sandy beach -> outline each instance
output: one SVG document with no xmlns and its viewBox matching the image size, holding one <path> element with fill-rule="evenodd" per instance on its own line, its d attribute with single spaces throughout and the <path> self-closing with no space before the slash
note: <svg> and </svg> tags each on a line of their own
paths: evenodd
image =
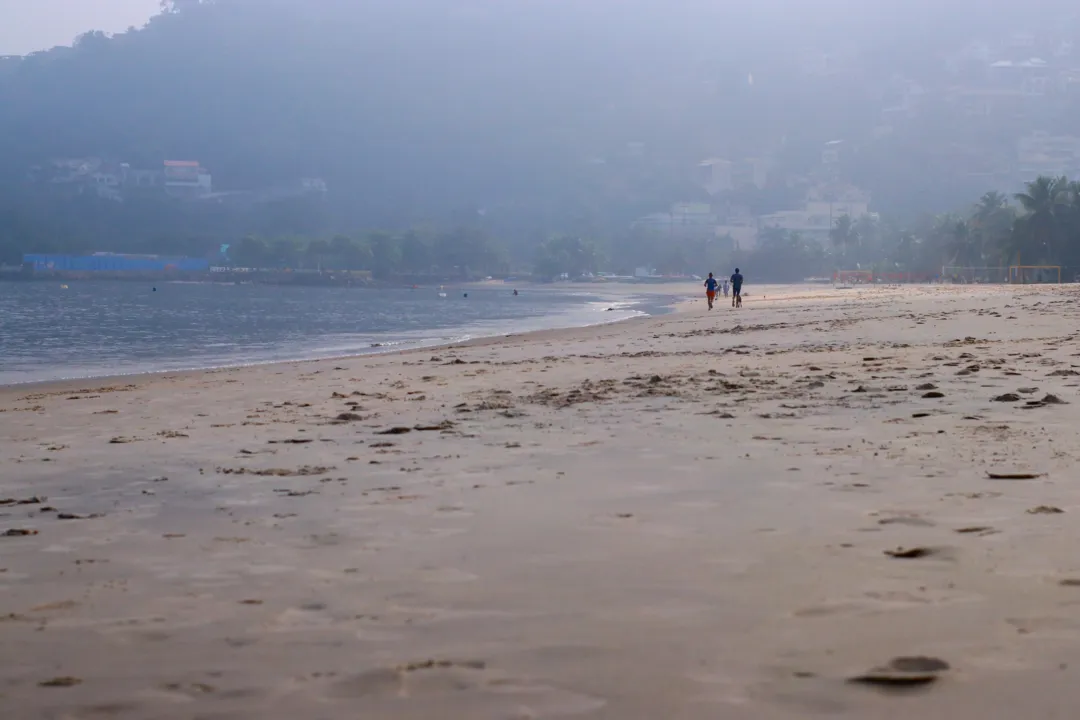
<svg viewBox="0 0 1080 720">
<path fill-rule="evenodd" d="M 703 298 L 671 315 L 402 354 L 0 389 L 0 716 L 14 720 L 172 719 L 586 719 L 1041 718 L 1074 716 L 1080 665 L 1079 487 L 1075 480 L 1080 412 L 1079 287 L 752 288 L 744 309 L 705 311 Z"/>
</svg>

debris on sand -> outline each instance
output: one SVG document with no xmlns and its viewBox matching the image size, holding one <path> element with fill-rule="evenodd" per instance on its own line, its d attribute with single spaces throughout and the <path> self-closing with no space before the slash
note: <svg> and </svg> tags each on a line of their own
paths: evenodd
<svg viewBox="0 0 1080 720">
<path fill-rule="evenodd" d="M 437 424 L 431 425 L 416 425 L 413 429 L 418 432 L 432 432 L 453 430 L 452 429 L 456 426 L 455 423 L 449 420 L 445 420 Z"/>
<path fill-rule="evenodd" d="M 3 537 L 23 537 L 37 535 L 38 531 L 34 529 L 11 528 L 2 534 Z"/>
<path fill-rule="evenodd" d="M 1017 402 L 1021 400 L 1021 396 L 1015 393 L 1006 393 L 992 398 L 992 402 L 999 402 L 1008 403 Z"/>
<path fill-rule="evenodd" d="M 1043 505 L 1028 510 L 1027 514 L 1064 514 L 1065 511 L 1060 508 L 1052 506 Z"/>
<path fill-rule="evenodd" d="M 29 498 L 21 499 L 12 498 L 0 499 L 0 506 L 25 505 L 33 505 L 42 504 L 48 500 L 44 497 L 34 496 Z"/>
<path fill-rule="evenodd" d="M 376 432 L 376 435 L 399 435 L 411 433 L 413 429 L 409 427 L 399 426 Z"/>
<path fill-rule="evenodd" d="M 348 412 L 344 412 L 336 416 L 334 422 L 339 423 L 355 422 L 364 420 L 364 417 L 356 413 Z"/>
<path fill-rule="evenodd" d="M 1010 480 L 1014 481 L 1027 480 L 1032 480 L 1037 479 L 1043 476 L 1041 473 L 1009 472 L 988 472 L 987 474 L 989 479 L 994 480 Z"/>
<path fill-rule="evenodd" d="M 165 439 L 182 439 L 191 437 L 187 434 L 179 431 L 168 430 L 157 432 L 158 436 Z"/>
<path fill-rule="evenodd" d="M 938 386 L 932 383 L 926 383 L 916 387 L 916 391 L 924 391 L 922 392 L 937 390 Z"/>
<path fill-rule="evenodd" d="M 928 557 L 937 554 L 935 550 L 930 548 L 917 546 L 909 548 L 899 547 L 894 550 L 887 550 L 883 553 L 890 557 L 898 559 L 914 559 Z"/>
<path fill-rule="evenodd" d="M 337 468 L 333 466 L 303 466 L 294 470 L 289 469 L 275 468 L 259 470 L 254 470 L 246 468 L 217 468 L 217 473 L 228 475 L 246 475 L 279 477 L 302 476 L 311 476 L 324 475 Z"/>
<path fill-rule="evenodd" d="M 997 532 L 994 528 L 987 526 L 972 526 L 956 529 L 955 532 L 959 534 L 976 534 L 981 535 L 992 534 Z"/>
<path fill-rule="evenodd" d="M 887 665 L 873 668 L 866 672 L 849 678 L 849 682 L 880 687 L 884 689 L 896 689 L 913 688 L 928 685 L 939 679 L 942 673 L 950 668 L 947 662 L 933 657 L 918 656 L 893 658 Z"/>
<path fill-rule="evenodd" d="M 941 399 L 945 397 L 945 394 L 939 391 L 930 391 L 921 396 L 925 399 Z"/>
<path fill-rule="evenodd" d="M 58 677 L 43 681 L 38 683 L 40 687 L 62 688 L 71 687 L 81 684 L 83 682 L 80 678 L 72 677 Z"/>
</svg>

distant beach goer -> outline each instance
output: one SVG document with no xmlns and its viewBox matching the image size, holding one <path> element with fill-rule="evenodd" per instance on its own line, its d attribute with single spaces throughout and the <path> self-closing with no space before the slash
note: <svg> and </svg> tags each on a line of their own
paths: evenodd
<svg viewBox="0 0 1080 720">
<path fill-rule="evenodd" d="M 734 273 L 730 278 L 732 289 L 732 307 L 740 308 L 742 305 L 742 294 L 743 276 L 741 273 L 739 268 L 736 268 Z"/>
<path fill-rule="evenodd" d="M 722 291 L 725 298 L 729 296 L 729 280 L 724 278 L 722 285 Z"/>
<path fill-rule="evenodd" d="M 710 272 L 707 279 L 704 284 L 706 291 L 707 302 L 709 310 L 712 310 L 714 306 L 714 302 L 718 283 L 711 272 Z"/>
<path fill-rule="evenodd" d="M 518 296 L 519 294 L 518 290 L 516 289 L 514 289 L 513 292 L 513 296 Z"/>
</svg>

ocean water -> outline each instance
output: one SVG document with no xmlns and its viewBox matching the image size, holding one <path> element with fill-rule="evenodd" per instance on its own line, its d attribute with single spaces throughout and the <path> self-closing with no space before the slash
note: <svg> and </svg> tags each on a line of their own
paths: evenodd
<svg viewBox="0 0 1080 720">
<path fill-rule="evenodd" d="M 665 312 L 665 300 L 656 298 L 605 298 L 602 288 L 595 293 L 551 288 L 521 288 L 515 298 L 510 286 L 459 288 L 447 285 L 441 298 L 437 288 L 403 289 L 372 289 L 176 283 L 68 282 L 66 288 L 59 282 L 0 282 L 0 385 L 160 371 L 209 368 L 372 353 L 458 342 L 470 339 L 555 328 L 586 326 Z"/>
</svg>

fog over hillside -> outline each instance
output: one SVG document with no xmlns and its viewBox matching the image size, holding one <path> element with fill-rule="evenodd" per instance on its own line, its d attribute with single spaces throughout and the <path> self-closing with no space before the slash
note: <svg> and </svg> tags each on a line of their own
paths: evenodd
<svg viewBox="0 0 1080 720">
<path fill-rule="evenodd" d="M 1072 4 L 1051 0 L 1024 5 L 906 0 L 797 2 L 768 0 L 746 7 L 702 0 L 371 0 L 176 0 L 141 29 L 110 36 L 90 31 L 66 47 L 0 61 L 1 242 L 9 259 L 34 246 L 92 249 L 120 235 L 127 244 L 165 242 L 195 252 L 249 235 L 320 237 L 384 230 L 479 228 L 505 248 L 510 265 L 528 265 L 539 242 L 558 234 L 584 237 L 609 258 L 615 249 L 665 246 L 650 235 L 673 236 L 659 216 L 688 216 L 677 234 L 724 239 L 715 255 L 756 246 L 769 227 L 814 236 L 814 223 L 781 213 L 810 213 L 812 200 L 832 203 L 819 245 L 826 256 L 837 249 L 828 237 L 840 215 L 865 213 L 911 231 L 924 215 L 966 211 L 984 191 L 1017 192 L 1038 176 L 1075 176 L 1080 169 L 1080 141 L 1072 137 L 1080 103 L 1080 24 Z M 158 172 L 166 161 L 195 161 L 212 181 L 176 203 L 131 187 L 132 171 Z M 87 187 L 76 169 L 89 162 L 107 188 Z M 660 254 L 644 252 L 634 262 L 662 265 Z"/>
</svg>

